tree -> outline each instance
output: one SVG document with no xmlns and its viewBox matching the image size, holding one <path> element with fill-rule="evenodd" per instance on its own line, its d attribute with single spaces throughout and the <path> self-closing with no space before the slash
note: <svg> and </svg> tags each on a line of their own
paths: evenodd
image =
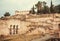
<svg viewBox="0 0 60 41">
<path fill-rule="evenodd" d="M 3 17 L 2 15 L 1 19 L 5 18 Z"/>
<path fill-rule="evenodd" d="M 37 9 L 37 13 L 41 13 L 42 11 L 42 2 L 38 1 L 37 5 L 36 3 L 35 5 Z"/>
<path fill-rule="evenodd" d="M 35 10 L 34 5 L 30 11 L 30 13 L 35 14 Z"/>
<path fill-rule="evenodd" d="M 60 4 L 54 7 L 55 13 L 60 13 Z"/>
<path fill-rule="evenodd" d="M 45 13 L 43 14 L 50 13 L 49 8 L 48 6 L 44 6 L 43 11 L 41 12 Z"/>
<path fill-rule="evenodd" d="M 46 6 L 47 3 L 44 1 L 43 2 L 43 6 Z"/>
<path fill-rule="evenodd" d="M 52 0 L 51 1 L 50 12 L 50 13 L 54 13 L 54 7 L 53 6 L 55 5 L 52 4 Z"/>
<path fill-rule="evenodd" d="M 46 9 L 46 3 L 47 2 L 43 1 L 43 11 L 42 11 L 45 15 L 46 12 L 47 7 Z"/>
<path fill-rule="evenodd" d="M 6 16 L 10 16 L 10 14 L 11 13 L 7 12 L 3 15 L 6 17 Z"/>
<path fill-rule="evenodd" d="M 43 3 L 43 10 L 42 11 L 44 14 L 49 13 L 49 7 L 45 4 L 47 4 L 44 0 Z"/>
</svg>

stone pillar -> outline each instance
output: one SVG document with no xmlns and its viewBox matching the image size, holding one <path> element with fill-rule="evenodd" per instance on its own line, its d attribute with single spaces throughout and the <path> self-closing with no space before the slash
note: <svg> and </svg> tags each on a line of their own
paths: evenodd
<svg viewBox="0 0 60 41">
<path fill-rule="evenodd" d="M 60 31 L 59 33 L 59 39 L 60 37 Z"/>
<path fill-rule="evenodd" d="M 10 27 L 9 31 L 10 29 L 10 36 L 12 33 L 12 28 Z"/>
<path fill-rule="evenodd" d="M 10 25 L 9 32 L 10 35 L 12 35 L 12 25 Z"/>
<path fill-rule="evenodd" d="M 16 27 L 16 34 L 18 34 L 18 24 Z"/>
<path fill-rule="evenodd" d="M 15 34 L 15 25 L 13 25 L 13 34 Z"/>
</svg>

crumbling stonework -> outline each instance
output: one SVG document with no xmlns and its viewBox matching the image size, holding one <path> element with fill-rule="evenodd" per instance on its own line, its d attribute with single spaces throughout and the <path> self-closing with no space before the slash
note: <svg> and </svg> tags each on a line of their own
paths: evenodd
<svg viewBox="0 0 60 41">
<path fill-rule="evenodd" d="M 23 15 L 18 14 L 11 16 L 3 18 L 4 19 L 0 19 L 0 35 L 3 34 L 4 35 L 8 35 L 21 34 L 29 35 L 40 34 L 54 34 L 54 33 L 56 30 L 59 31 L 60 24 L 59 26 L 60 22 L 60 14 L 44 14 L 38 15 L 34 14 L 36 15 L 32 14 L 27 14 Z"/>
</svg>

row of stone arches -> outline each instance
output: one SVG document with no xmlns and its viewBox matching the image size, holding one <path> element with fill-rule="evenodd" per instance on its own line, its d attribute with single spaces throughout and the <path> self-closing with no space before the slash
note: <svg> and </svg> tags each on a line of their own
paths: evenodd
<svg viewBox="0 0 60 41">
<path fill-rule="evenodd" d="M 10 25 L 9 31 L 10 35 L 17 34 L 18 34 L 18 25 Z"/>
</svg>

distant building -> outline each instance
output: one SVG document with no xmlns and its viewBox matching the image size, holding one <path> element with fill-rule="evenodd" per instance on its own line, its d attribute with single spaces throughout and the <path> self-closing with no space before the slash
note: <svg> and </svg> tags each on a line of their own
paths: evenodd
<svg viewBox="0 0 60 41">
<path fill-rule="evenodd" d="M 24 14 L 22 15 L 26 14 L 24 15 L 29 14 L 29 11 L 20 11 L 16 10 L 15 13 L 16 14 L 21 14 L 19 15 Z"/>
</svg>

